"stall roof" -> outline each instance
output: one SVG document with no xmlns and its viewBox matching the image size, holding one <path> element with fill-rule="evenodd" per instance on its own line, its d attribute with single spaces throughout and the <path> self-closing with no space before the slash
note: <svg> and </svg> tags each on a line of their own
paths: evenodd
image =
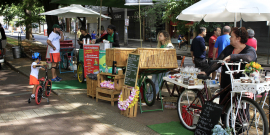
<svg viewBox="0 0 270 135">
<path fill-rule="evenodd" d="M 100 17 L 100 13 L 97 12 L 87 8 L 84 8 L 84 7 L 80 5 L 72 4 L 73 5 L 57 9 L 42 13 L 39 15 L 54 15 L 63 17 L 68 18 L 85 17 Z M 102 18 L 106 18 L 111 19 L 111 18 L 105 15 L 101 15 Z"/>
</svg>

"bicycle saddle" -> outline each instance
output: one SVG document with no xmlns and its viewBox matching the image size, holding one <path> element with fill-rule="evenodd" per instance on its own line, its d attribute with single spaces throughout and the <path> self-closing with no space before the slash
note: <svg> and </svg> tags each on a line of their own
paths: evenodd
<svg viewBox="0 0 270 135">
<path fill-rule="evenodd" d="M 43 77 L 39 79 L 37 80 L 39 81 L 45 81 L 45 78 Z"/>
<path fill-rule="evenodd" d="M 206 79 L 210 79 L 212 78 L 208 76 L 203 74 L 198 74 L 197 77 L 199 79 L 208 80 Z"/>
</svg>

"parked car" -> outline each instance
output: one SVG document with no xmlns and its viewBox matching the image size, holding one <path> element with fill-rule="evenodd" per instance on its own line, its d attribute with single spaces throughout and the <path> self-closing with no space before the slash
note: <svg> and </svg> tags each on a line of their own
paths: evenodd
<svg viewBox="0 0 270 135">
<path fill-rule="evenodd" d="M 1 41 L 0 39 L 0 69 L 2 69 L 2 63 L 4 63 L 3 51 Z"/>
</svg>

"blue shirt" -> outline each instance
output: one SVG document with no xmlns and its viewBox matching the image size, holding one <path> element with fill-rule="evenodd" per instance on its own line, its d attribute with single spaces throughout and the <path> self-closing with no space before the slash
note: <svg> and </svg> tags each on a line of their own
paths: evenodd
<svg viewBox="0 0 270 135">
<path fill-rule="evenodd" d="M 226 34 L 225 35 L 219 36 L 217 39 L 214 47 L 217 48 L 218 48 L 218 57 L 224 49 L 229 45 L 230 45 L 230 36 Z"/>
<path fill-rule="evenodd" d="M 96 34 L 92 33 L 91 36 L 92 39 L 96 39 Z"/>
<path fill-rule="evenodd" d="M 190 51 L 193 51 L 193 54 L 195 58 L 204 58 L 202 59 L 206 58 L 205 43 L 205 41 L 203 37 L 199 36 L 195 37 L 192 41 L 191 47 Z"/>
</svg>

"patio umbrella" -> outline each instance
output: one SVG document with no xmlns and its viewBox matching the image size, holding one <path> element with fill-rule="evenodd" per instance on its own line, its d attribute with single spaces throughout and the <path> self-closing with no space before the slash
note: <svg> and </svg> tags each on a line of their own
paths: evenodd
<svg viewBox="0 0 270 135">
<path fill-rule="evenodd" d="M 80 5 L 72 4 L 73 5 L 57 9 L 42 13 L 39 15 L 52 15 L 59 16 L 67 18 L 71 18 L 84 17 L 99 17 L 111 19 L 111 18 L 105 15 L 103 15 L 90 9 L 85 8 Z M 76 46 L 76 33 L 75 35 L 75 48 Z"/>
<path fill-rule="evenodd" d="M 267 0 L 202 0 L 198 2 L 182 11 L 177 17 L 177 19 L 181 20 L 194 21 L 201 21 L 203 18 L 205 22 L 234 22 L 234 26 L 236 27 L 236 22 L 241 20 L 242 19 L 245 21 L 265 21 L 270 20 L 270 8 L 269 1 Z"/>
</svg>

